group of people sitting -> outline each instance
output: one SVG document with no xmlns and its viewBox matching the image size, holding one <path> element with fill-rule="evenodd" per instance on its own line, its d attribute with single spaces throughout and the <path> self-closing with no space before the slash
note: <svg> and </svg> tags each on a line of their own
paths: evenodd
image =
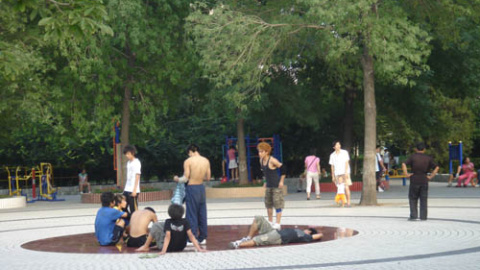
<svg viewBox="0 0 480 270">
<path fill-rule="evenodd" d="M 471 161 L 469 157 L 466 157 L 463 161 L 462 165 L 458 166 L 457 173 L 451 174 L 448 181 L 448 187 L 452 187 L 452 183 L 455 178 L 457 179 L 457 183 L 456 187 L 467 187 L 471 183 L 472 187 L 476 187 L 478 183 L 478 175 L 480 174 L 480 170 L 476 171 L 475 170 L 474 163 L 472 162 Z"/>
<path fill-rule="evenodd" d="M 157 221 L 157 216 L 153 208 L 147 207 L 143 210 L 138 210 L 130 214 L 125 210 L 127 206 L 125 196 L 118 194 L 116 195 L 111 192 L 104 192 L 101 196 L 102 207 L 97 212 L 95 223 L 95 235 L 100 246 L 121 246 L 125 243 L 127 247 L 134 247 L 139 252 L 146 252 L 155 247 L 160 250 L 159 255 L 169 252 L 183 251 L 189 241 L 199 253 L 207 250 L 201 247 L 191 230 L 189 222 L 183 217 L 184 213 L 184 207 L 179 204 L 171 204 L 168 209 L 168 215 L 171 217 L 162 222 Z M 235 249 L 243 247 L 247 247 L 293 243 L 309 242 L 320 239 L 323 235 L 312 228 L 304 230 L 287 228 L 280 230 L 275 229 L 269 221 L 263 217 L 257 216 L 250 227 L 248 235 L 242 239 L 229 243 L 229 247 Z M 149 230 L 149 223 L 154 223 Z"/>
</svg>

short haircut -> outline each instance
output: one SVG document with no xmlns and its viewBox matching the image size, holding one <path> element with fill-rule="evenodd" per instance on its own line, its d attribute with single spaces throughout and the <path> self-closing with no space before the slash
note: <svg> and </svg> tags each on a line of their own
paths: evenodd
<svg viewBox="0 0 480 270">
<path fill-rule="evenodd" d="M 420 151 L 423 151 L 426 147 L 424 142 L 418 142 L 416 145 L 416 149 Z"/>
<path fill-rule="evenodd" d="M 146 207 L 143 209 L 148 210 L 154 213 L 155 214 L 156 213 L 154 209 L 150 207 Z"/>
<path fill-rule="evenodd" d="M 381 147 L 382 146 L 378 145 L 377 144 L 376 149 L 381 148 Z"/>
<path fill-rule="evenodd" d="M 340 140 L 335 140 L 334 142 L 333 140 L 332 147 L 335 147 L 336 144 L 339 143 L 341 144 Z"/>
<path fill-rule="evenodd" d="M 313 235 L 318 233 L 318 231 L 316 229 L 312 228 L 310 228 L 306 229 L 310 231 L 310 235 Z"/>
<path fill-rule="evenodd" d="M 111 192 L 105 192 L 101 194 L 101 202 L 103 207 L 109 207 L 112 202 L 114 202 L 115 195 Z"/>
<path fill-rule="evenodd" d="M 175 204 L 171 204 L 168 209 L 168 213 L 170 217 L 174 220 L 178 220 L 182 219 L 184 213 L 184 209 L 182 205 Z"/>
<path fill-rule="evenodd" d="M 123 154 L 127 154 L 129 152 L 134 156 L 136 155 L 137 151 L 135 147 L 136 146 L 130 145 L 126 145 L 123 150 Z"/>
<path fill-rule="evenodd" d="M 310 154 L 315 156 L 317 153 L 317 149 L 315 148 L 311 148 L 310 150 Z"/>
<path fill-rule="evenodd" d="M 260 150 L 267 152 L 269 154 L 271 153 L 272 149 L 271 145 L 265 142 L 262 142 L 257 145 L 257 149 Z"/>
<path fill-rule="evenodd" d="M 230 145 L 229 148 L 230 149 L 235 149 L 236 151 L 236 147 L 234 145 Z"/>
<path fill-rule="evenodd" d="M 115 205 L 119 205 L 123 200 L 126 200 L 126 197 L 122 194 L 116 194 L 114 198 L 115 202 Z"/>
<path fill-rule="evenodd" d="M 191 151 L 192 152 L 199 152 L 200 148 L 196 145 L 194 144 L 190 144 L 187 148 L 187 153 Z"/>
</svg>

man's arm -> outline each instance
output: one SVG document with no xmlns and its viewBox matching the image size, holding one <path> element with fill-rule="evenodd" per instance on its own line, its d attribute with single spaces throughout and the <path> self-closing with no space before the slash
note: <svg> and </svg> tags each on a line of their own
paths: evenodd
<svg viewBox="0 0 480 270">
<path fill-rule="evenodd" d="M 185 159 L 184 166 L 184 177 L 187 179 L 189 179 L 190 175 L 190 163 L 188 158 L 186 161 Z"/>
<path fill-rule="evenodd" d="M 402 169 L 404 176 L 408 177 L 412 176 L 408 173 L 407 167 L 405 163 L 402 163 Z"/>
<path fill-rule="evenodd" d="M 210 163 L 207 159 L 208 167 L 206 174 L 206 180 L 209 181 L 210 181 L 211 177 L 211 172 Z"/>
<path fill-rule="evenodd" d="M 439 169 L 439 166 L 436 166 L 432 173 L 428 176 L 426 177 L 430 180 L 433 179 L 437 173 Z"/>
<path fill-rule="evenodd" d="M 319 234 L 313 234 L 312 237 L 313 240 L 318 240 L 322 238 L 323 236 L 323 234 L 321 233 L 317 233 Z"/>
<path fill-rule="evenodd" d="M 189 238 L 190 242 L 192 242 L 195 247 L 197 251 L 202 252 L 206 252 L 206 250 L 201 248 L 200 245 L 199 245 L 197 240 L 194 236 L 191 231 L 191 230 L 190 228 L 187 232 L 187 234 Z"/>
<path fill-rule="evenodd" d="M 335 171 L 334 165 L 331 165 L 331 170 L 332 182 L 335 182 L 335 178 L 334 169 Z"/>
<path fill-rule="evenodd" d="M 151 215 L 151 221 L 155 223 L 158 222 L 157 217 L 157 215 L 156 214 L 152 212 Z"/>
<path fill-rule="evenodd" d="M 161 255 L 166 254 L 170 240 L 171 240 L 171 230 L 170 232 L 169 230 L 165 232 L 164 242 L 162 250 L 160 253 L 157 254 Z"/>
<path fill-rule="evenodd" d="M 134 187 L 133 190 L 132 194 L 131 195 L 132 197 L 136 197 L 137 195 L 137 190 L 136 190 L 138 185 L 140 181 L 140 174 L 136 174 Z"/>
<path fill-rule="evenodd" d="M 286 174 L 285 170 L 283 170 L 281 175 L 279 183 L 278 188 L 283 188 L 284 184 L 284 181 Z M 274 166 L 274 167 L 278 168 L 282 168 L 283 164 L 280 162 L 275 158 L 274 157 L 271 161 Z M 285 169 L 284 167 L 283 169 Z"/>
<path fill-rule="evenodd" d="M 349 168 L 349 161 L 348 159 L 345 163 L 345 174 L 348 179 L 350 177 Z"/>
</svg>

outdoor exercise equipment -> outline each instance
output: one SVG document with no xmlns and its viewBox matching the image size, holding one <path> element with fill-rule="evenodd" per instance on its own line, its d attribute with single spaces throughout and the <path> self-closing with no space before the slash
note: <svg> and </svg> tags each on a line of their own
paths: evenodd
<svg viewBox="0 0 480 270">
<path fill-rule="evenodd" d="M 41 163 L 39 168 L 40 176 L 40 194 L 38 200 L 53 201 L 64 201 L 64 199 L 58 199 L 57 196 L 58 188 L 54 188 L 53 185 L 53 166 L 49 163 Z"/>
<path fill-rule="evenodd" d="M 264 142 L 269 143 L 272 147 L 272 156 L 276 158 L 281 162 L 283 162 L 282 144 L 280 138 L 279 134 L 274 134 L 273 137 L 259 138 L 252 138 L 248 136 L 245 136 L 246 158 L 247 163 L 248 177 L 249 181 L 252 181 L 252 161 L 258 163 L 259 161 L 253 159 L 258 158 L 258 154 L 256 148 L 259 142 Z M 230 171 L 228 168 L 229 161 L 228 152 L 230 145 L 237 146 L 238 144 L 238 138 L 234 137 L 230 137 L 226 136 L 226 140 L 224 145 L 222 147 L 222 154 L 224 162 L 223 166 L 224 166 L 227 178 L 229 181 L 231 178 Z"/>
<path fill-rule="evenodd" d="M 463 144 L 460 140 L 458 144 L 453 144 L 451 143 L 453 142 L 449 141 L 449 174 L 452 174 L 453 172 L 453 161 L 458 160 L 460 165 L 462 165 L 463 161 Z"/>
<path fill-rule="evenodd" d="M 18 166 L 16 167 L 5 167 L 8 176 L 9 192 L 9 196 L 25 196 L 28 203 L 31 203 L 37 200 L 36 196 L 35 181 L 35 168 L 30 168 Z M 29 199 L 28 194 L 24 191 L 28 188 L 28 184 L 31 179 L 32 183 L 32 199 Z M 20 181 L 24 181 L 23 185 L 20 184 Z"/>
</svg>

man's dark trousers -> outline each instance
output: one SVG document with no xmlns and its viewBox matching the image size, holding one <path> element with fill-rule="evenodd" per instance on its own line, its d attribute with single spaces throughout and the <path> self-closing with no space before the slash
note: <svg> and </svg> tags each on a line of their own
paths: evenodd
<svg viewBox="0 0 480 270">
<path fill-rule="evenodd" d="M 409 194 L 410 214 L 410 218 L 413 219 L 417 219 L 418 217 L 418 200 L 420 200 L 420 219 L 422 220 L 426 220 L 427 218 L 427 210 L 428 188 L 428 183 L 424 184 L 411 184 L 409 188 Z"/>
</svg>

